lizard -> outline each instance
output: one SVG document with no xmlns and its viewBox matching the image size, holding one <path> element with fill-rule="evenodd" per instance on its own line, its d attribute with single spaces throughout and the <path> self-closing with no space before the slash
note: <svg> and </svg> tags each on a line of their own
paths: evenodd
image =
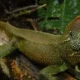
<svg viewBox="0 0 80 80">
<path fill-rule="evenodd" d="M 60 65 L 64 63 L 64 60 L 69 62 L 72 65 L 74 65 L 78 63 L 79 62 L 80 62 L 79 56 L 80 54 L 80 28 L 79 24 L 80 26 L 80 16 L 76 17 L 71 23 L 69 23 L 64 32 L 62 35 L 54 35 L 52 34 L 39 31 L 36 31 L 24 29 L 17 28 L 10 24 L 11 23 L 0 21 L 0 29 L 5 31 L 7 35 L 11 38 L 13 35 L 17 40 L 17 46 L 19 50 L 23 53 L 30 59 L 40 64 L 47 65 L 47 66 L 50 65 Z M 42 70 L 43 74 L 45 73 Z M 59 73 L 61 71 L 60 69 Z"/>
</svg>

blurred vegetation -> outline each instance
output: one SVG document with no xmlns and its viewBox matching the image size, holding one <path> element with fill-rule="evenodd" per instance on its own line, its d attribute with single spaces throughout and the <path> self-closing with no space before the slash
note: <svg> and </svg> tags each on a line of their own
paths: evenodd
<svg viewBox="0 0 80 80">
<path fill-rule="evenodd" d="M 80 1 L 78 0 L 40 0 L 39 3 L 39 4 L 43 4 L 46 3 L 47 4 L 46 8 L 41 8 L 43 9 L 38 10 L 38 15 L 41 19 L 41 16 L 43 18 L 44 16 L 44 20 L 39 23 L 40 29 L 42 29 L 43 31 L 44 28 L 48 30 L 49 29 L 57 28 L 60 29 L 61 32 L 63 32 L 67 24 L 73 19 L 77 16 L 80 15 L 80 9 L 79 4 L 80 6 Z"/>
<path fill-rule="evenodd" d="M 48 32 L 52 33 L 55 29 L 59 29 L 62 34 L 64 30 L 68 23 L 73 19 L 80 14 L 80 8 L 79 10 L 80 1 L 78 0 L 26 0 L 28 1 L 24 0 L 8 0 L 10 1 L 6 0 L 7 1 L 3 0 L 4 1 L 0 0 L 0 5 L 1 3 L 0 8 L 0 19 L 5 18 L 14 25 L 17 26 L 23 26 L 25 28 L 27 26 L 29 26 L 31 28 L 30 22 L 27 21 L 27 23 L 24 19 L 30 18 L 35 20 L 36 22 L 37 20 L 37 24 L 39 24 L 38 26 L 39 30 Z M 45 4 L 47 4 L 47 6 L 42 8 L 36 9 L 40 6 Z M 32 6 L 32 8 L 31 8 L 28 6 Z M 28 7 L 28 8 L 25 9 L 25 7 Z M 21 9 L 23 10 L 20 10 Z M 16 16 L 18 17 L 15 17 Z M 40 20 L 42 21 L 39 21 Z M 16 23 L 18 24 L 15 24 Z"/>
</svg>

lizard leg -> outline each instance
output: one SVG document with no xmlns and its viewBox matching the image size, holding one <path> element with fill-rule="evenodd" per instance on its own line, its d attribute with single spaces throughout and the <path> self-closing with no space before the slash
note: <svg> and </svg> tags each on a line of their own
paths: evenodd
<svg viewBox="0 0 80 80">
<path fill-rule="evenodd" d="M 78 65 L 76 65 L 75 68 L 75 77 L 80 80 L 80 69 Z"/>
<path fill-rule="evenodd" d="M 60 72 L 62 72 L 68 69 L 67 65 L 64 63 L 61 65 L 52 65 L 45 68 L 40 71 L 40 77 L 41 79 L 39 80 L 56 80 L 56 76 L 54 76 Z M 42 79 L 43 78 L 45 79 Z"/>
</svg>

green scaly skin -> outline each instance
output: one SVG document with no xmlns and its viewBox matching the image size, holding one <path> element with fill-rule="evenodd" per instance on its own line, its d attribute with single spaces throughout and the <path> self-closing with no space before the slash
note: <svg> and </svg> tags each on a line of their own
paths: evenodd
<svg viewBox="0 0 80 80">
<path fill-rule="evenodd" d="M 59 35 L 55 35 L 42 32 L 30 30 L 21 29 L 14 27 L 8 23 L 2 22 L 0 22 L 0 29 L 1 27 L 4 28 L 5 31 L 9 34 L 16 37 L 17 38 L 21 38 L 19 42 L 18 47 L 26 56 L 33 60 L 38 62 L 39 63 L 47 65 L 53 64 L 57 64 L 62 63 L 62 60 L 60 56 L 66 54 L 64 55 L 72 53 L 72 49 L 70 47 L 70 41 L 66 40 L 62 40 L 61 42 L 61 37 L 63 36 Z M 64 49 L 62 49 L 61 51 L 62 45 Z M 68 53 L 65 53 L 66 52 Z"/>
<path fill-rule="evenodd" d="M 75 65 L 76 63 L 80 62 L 80 57 L 78 58 L 77 59 L 76 55 L 80 55 L 79 53 L 80 47 L 79 42 L 80 44 L 80 26 L 79 28 L 80 22 L 80 17 L 78 17 L 72 21 L 67 27 L 63 35 L 55 35 L 51 34 L 38 31 L 29 30 L 17 28 L 8 23 L 0 21 L 0 29 L 4 30 L 9 36 L 14 36 L 18 41 L 18 46 L 19 50 L 23 52 L 26 56 L 32 60 L 41 64 L 48 65 L 52 65 L 50 64 L 57 65 L 62 64 L 64 62 L 63 58 L 67 60 L 67 61 L 71 63 L 71 65 Z"/>
</svg>

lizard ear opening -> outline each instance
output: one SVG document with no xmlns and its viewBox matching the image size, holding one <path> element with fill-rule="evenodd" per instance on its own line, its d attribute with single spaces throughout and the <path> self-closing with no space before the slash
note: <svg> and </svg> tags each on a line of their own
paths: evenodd
<svg viewBox="0 0 80 80">
<path fill-rule="evenodd" d="M 64 32 L 64 34 L 67 34 L 71 31 L 75 30 L 79 30 L 80 28 L 80 16 L 78 16 L 70 22 L 67 26 Z"/>
</svg>

